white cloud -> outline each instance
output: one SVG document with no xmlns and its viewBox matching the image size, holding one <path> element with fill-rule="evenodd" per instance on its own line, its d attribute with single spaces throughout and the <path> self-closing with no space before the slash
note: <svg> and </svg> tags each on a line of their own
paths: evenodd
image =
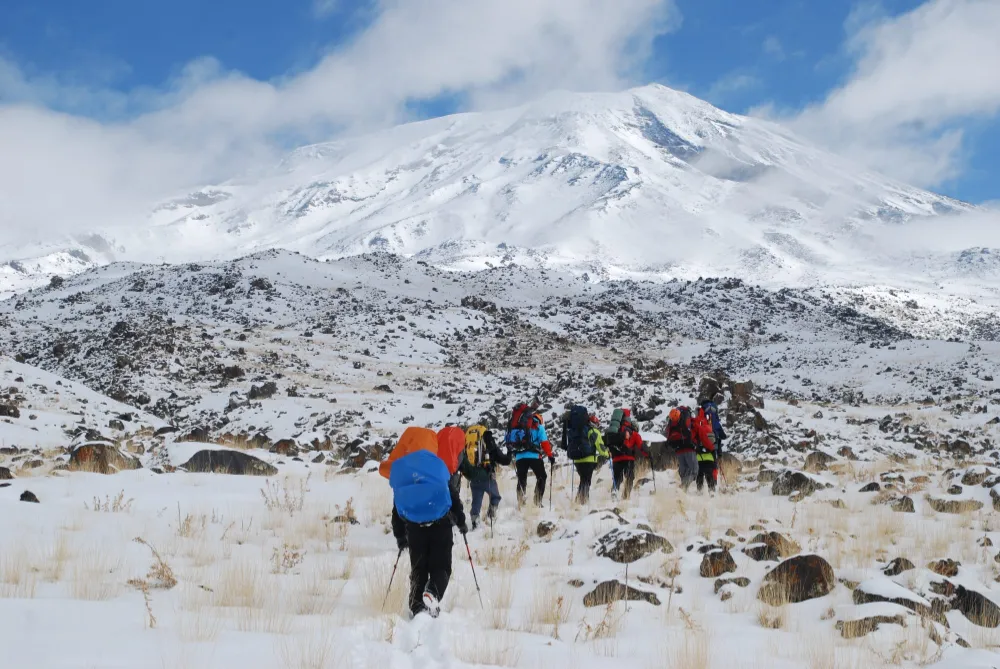
<svg viewBox="0 0 1000 669">
<path fill-rule="evenodd" d="M 761 83 L 760 79 L 755 76 L 742 72 L 736 71 L 728 74 L 715 81 L 705 94 L 705 99 L 716 104 L 721 104 L 734 94 L 758 87 Z"/>
<path fill-rule="evenodd" d="M 363 129 L 404 119 L 406 102 L 451 93 L 464 93 L 475 104 L 511 104 L 553 88 L 610 89 L 632 83 L 655 38 L 677 24 L 672 0 L 502 0 L 378 0 L 371 24 L 351 42 L 331 52 L 309 71 L 274 81 L 260 81 L 224 69 L 210 57 L 195 62 L 160 89 L 120 93 L 65 84 L 56 78 L 30 78 L 8 62 L 0 61 L 0 224 L 12 235 L 71 230 L 136 219 L 151 199 L 231 174 L 256 161 L 273 157 L 276 136 L 310 142 L 328 138 L 333 128 Z M 97 109 L 129 120 L 103 123 L 50 110 Z"/>
<path fill-rule="evenodd" d="M 776 36 L 770 35 L 764 41 L 762 47 L 764 53 L 773 59 L 779 61 L 783 61 L 786 56 L 784 48 L 780 40 Z"/>
<path fill-rule="evenodd" d="M 964 160 L 961 125 L 972 118 L 994 118 L 1000 110 L 1000 3 L 995 0 L 930 0 L 911 12 L 895 17 L 880 16 L 867 5 L 848 20 L 849 37 L 848 46 L 857 63 L 848 81 L 828 95 L 822 103 L 809 108 L 795 118 L 794 125 L 802 132 L 861 159 L 883 171 L 922 186 L 937 186 L 961 173 Z"/>
</svg>

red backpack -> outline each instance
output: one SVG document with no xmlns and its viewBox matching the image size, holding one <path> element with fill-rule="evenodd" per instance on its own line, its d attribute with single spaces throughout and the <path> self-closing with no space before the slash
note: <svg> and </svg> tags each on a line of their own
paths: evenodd
<svg viewBox="0 0 1000 669">
<path fill-rule="evenodd" d="M 667 425 L 665 431 L 665 435 L 669 444 L 676 450 L 687 448 L 693 448 L 693 443 L 691 431 L 691 411 L 689 407 L 685 406 L 681 406 L 671 410 L 669 416 Z"/>
</svg>

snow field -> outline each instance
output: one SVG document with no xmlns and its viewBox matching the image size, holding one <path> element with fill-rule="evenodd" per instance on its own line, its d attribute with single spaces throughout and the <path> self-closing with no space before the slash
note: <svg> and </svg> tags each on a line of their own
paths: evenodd
<svg viewBox="0 0 1000 669">
<path fill-rule="evenodd" d="M 439 621 L 404 619 L 408 566 L 404 553 L 384 611 L 380 610 L 397 550 L 387 527 L 391 498 L 386 482 L 373 472 L 333 476 L 301 464 L 271 479 L 186 474 L 156 475 L 143 470 L 110 476 L 58 473 L 17 481 L 3 494 L 0 518 L 0 641 L 22 667 L 481 667 L 603 666 L 700 668 L 769 667 L 992 666 L 1000 632 L 972 625 L 956 612 L 947 614 L 952 629 L 974 647 L 970 651 L 946 642 L 943 652 L 914 615 L 905 628 L 889 624 L 860 639 L 841 639 L 833 623 L 858 614 L 845 584 L 821 599 L 775 607 L 757 601 L 756 590 L 770 563 L 756 563 L 739 550 L 762 527 L 784 534 L 807 552 L 826 557 L 842 581 L 875 582 L 894 597 L 918 586 L 931 575 L 923 565 L 948 556 L 963 564 L 956 581 L 995 597 L 991 584 L 1000 570 L 983 538 L 1000 541 L 991 509 L 956 515 L 935 513 L 913 489 L 916 514 L 896 513 L 855 490 L 871 478 L 867 469 L 828 474 L 838 485 L 795 504 L 746 479 L 715 497 L 680 494 L 673 472 L 657 472 L 657 492 L 644 480 L 630 501 L 617 503 L 630 524 L 646 523 L 673 545 L 674 552 L 653 554 L 628 566 L 628 585 L 658 595 L 660 606 L 638 601 L 586 608 L 581 597 L 600 581 L 625 578 L 625 566 L 594 555 L 592 541 L 621 525 L 610 509 L 610 475 L 605 467 L 596 475 L 590 509 L 572 506 L 568 465 L 555 469 L 552 504 L 516 512 L 513 474 L 505 471 L 499 480 L 504 499 L 497 523 L 468 534 L 485 605 L 481 610 L 463 542 L 456 531 L 452 579 Z M 731 540 L 737 575 L 751 579 L 750 587 L 725 586 L 716 595 L 712 579 L 699 576 L 699 545 Z M 879 569 L 895 557 L 909 557 L 918 567 L 889 581 Z M 40 497 L 39 505 L 16 502 L 15 493 L 27 486 Z M 535 531 L 541 520 L 557 527 L 545 540 Z M 932 468 L 930 490 L 944 477 Z"/>
</svg>

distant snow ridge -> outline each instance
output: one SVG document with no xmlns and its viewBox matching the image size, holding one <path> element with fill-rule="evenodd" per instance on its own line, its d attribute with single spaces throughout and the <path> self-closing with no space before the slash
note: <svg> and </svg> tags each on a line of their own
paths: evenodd
<svg viewBox="0 0 1000 669">
<path fill-rule="evenodd" d="M 38 284 L 54 273 L 73 273 L 114 259 L 177 262 L 232 258 L 265 249 L 285 248 L 323 259 L 376 251 L 418 256 L 436 264 L 471 269 L 513 263 L 562 267 L 603 277 L 639 275 L 688 278 L 728 275 L 763 282 L 787 284 L 869 281 L 926 284 L 929 266 L 941 273 L 994 281 L 997 266 L 978 264 L 972 273 L 963 264 L 933 257 L 916 264 L 895 259 L 878 238 L 912 221 L 972 211 L 972 206 L 877 176 L 809 145 L 774 123 L 727 113 L 689 95 L 657 85 L 602 95 L 555 93 L 513 110 L 457 115 L 404 125 L 367 136 L 301 148 L 289 154 L 267 176 L 231 180 L 158 204 L 145 225 L 110 230 L 55 248 L 19 275 L 11 263 L 0 272 L 0 291 L 20 290 L 32 276 Z M 54 258 L 70 251 L 86 254 L 80 263 L 57 262 Z M 19 259 L 21 249 L 6 249 L 6 256 Z"/>
</svg>

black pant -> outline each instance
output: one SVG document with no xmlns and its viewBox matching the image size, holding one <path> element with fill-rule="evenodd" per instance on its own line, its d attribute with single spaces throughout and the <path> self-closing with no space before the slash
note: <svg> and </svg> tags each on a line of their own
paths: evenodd
<svg viewBox="0 0 1000 669">
<path fill-rule="evenodd" d="M 716 488 L 718 472 L 717 467 L 717 463 L 714 461 L 698 461 L 697 490 L 702 490 L 706 479 L 710 491 L 714 491 Z"/>
<path fill-rule="evenodd" d="M 536 480 L 534 501 L 537 506 L 542 506 L 542 501 L 544 496 L 547 478 L 544 459 L 539 458 L 523 458 L 516 461 L 517 485 L 516 491 L 519 506 L 524 504 L 527 485 L 527 475 L 529 470 L 533 472 Z"/>
<path fill-rule="evenodd" d="M 624 480 L 624 486 L 621 492 L 622 499 L 628 499 L 631 494 L 635 478 L 635 460 L 626 460 L 622 461 L 613 462 L 613 489 L 617 490 L 621 487 Z"/>
<path fill-rule="evenodd" d="M 433 524 L 424 526 L 413 523 L 406 523 L 406 532 L 411 568 L 409 606 L 412 613 L 416 615 L 425 609 L 422 598 L 425 591 L 433 595 L 440 601 L 444 595 L 450 579 L 452 568 L 452 554 L 453 540 L 452 523 L 449 515 Z"/>
<path fill-rule="evenodd" d="M 585 504 L 589 503 L 590 488 L 592 483 L 592 478 L 597 466 L 595 462 L 589 463 L 576 463 L 575 467 L 580 479 L 576 500 L 581 504 Z"/>
</svg>

